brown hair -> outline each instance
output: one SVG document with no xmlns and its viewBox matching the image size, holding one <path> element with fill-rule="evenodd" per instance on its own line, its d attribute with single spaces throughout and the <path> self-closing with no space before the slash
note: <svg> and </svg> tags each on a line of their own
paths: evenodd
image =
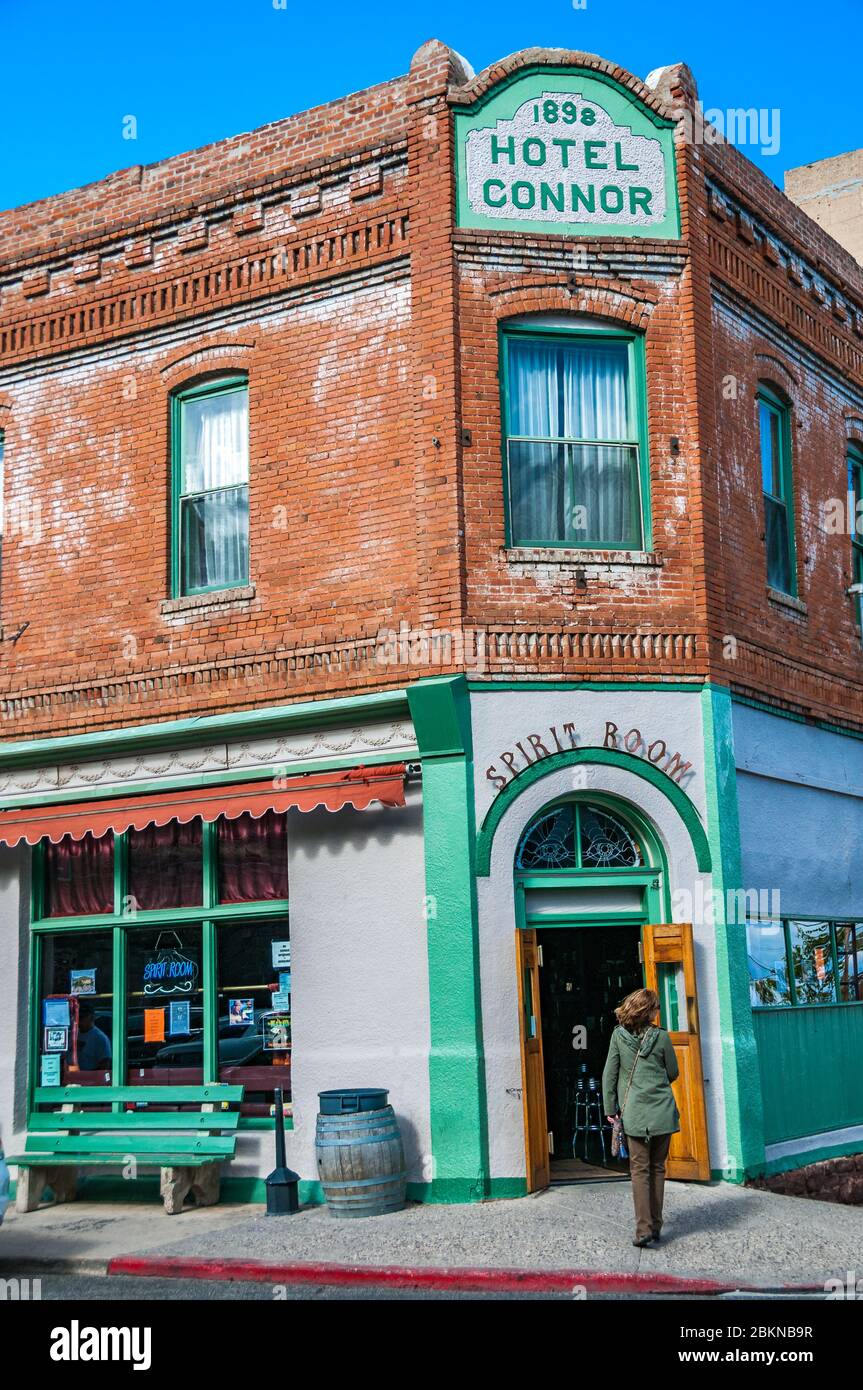
<svg viewBox="0 0 863 1390">
<path fill-rule="evenodd" d="M 615 1015 L 619 1024 L 635 1034 L 642 1033 L 650 1023 L 660 1004 L 659 997 L 655 991 L 643 988 L 629 994 L 615 1011 Z"/>
</svg>

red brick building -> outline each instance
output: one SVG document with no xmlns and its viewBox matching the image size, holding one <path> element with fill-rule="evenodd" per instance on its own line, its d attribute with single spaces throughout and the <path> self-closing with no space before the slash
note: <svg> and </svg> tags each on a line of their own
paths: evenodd
<svg viewBox="0 0 863 1390">
<path fill-rule="evenodd" d="M 1 1116 L 8 1149 L 51 1101 L 35 1092 L 84 1077 L 121 1084 L 239 1081 L 246 1086 L 235 1174 L 256 1182 L 266 1161 L 272 1094 L 260 1045 L 280 945 L 291 939 L 293 1052 L 293 1163 L 311 1183 L 315 1090 L 349 1080 L 388 1085 L 409 1126 L 408 1177 L 416 1195 L 455 1199 L 540 1185 L 563 1148 L 586 1160 L 589 1133 L 573 1132 L 572 1026 L 587 1021 L 584 1080 L 600 1067 L 616 991 L 642 978 L 639 941 L 685 1064 L 678 1175 L 763 1173 L 863 1147 L 860 1073 L 843 1062 L 863 1041 L 863 903 L 857 846 L 863 829 L 862 532 L 852 524 L 863 486 L 863 270 L 739 152 L 699 125 L 695 81 L 682 65 L 640 79 L 593 55 L 528 49 L 479 73 L 434 40 L 416 52 L 406 76 L 253 132 L 0 215 L 0 417 L 5 461 L 0 666 L 4 919 L 10 964 L 34 940 L 30 993 L 22 980 L 4 1015 Z M 169 950 L 195 965 L 190 1018 L 146 1001 L 138 975 Z M 111 1046 L 82 1066 L 71 978 L 95 974 L 96 1025 Z M 42 1048 L 43 1000 L 56 994 L 73 1000 L 60 1068 Z M 767 1084 L 780 1058 L 799 1080 L 790 1100 Z M 245 1035 L 225 1020 L 246 1002 Z M 245 862 L 279 866 L 242 880 Z"/>
</svg>

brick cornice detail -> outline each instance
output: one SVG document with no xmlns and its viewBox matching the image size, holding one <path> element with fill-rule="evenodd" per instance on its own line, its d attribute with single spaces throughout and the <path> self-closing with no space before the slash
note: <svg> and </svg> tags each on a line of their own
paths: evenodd
<svg viewBox="0 0 863 1390">
<path fill-rule="evenodd" d="M 604 75 L 626 88 L 644 105 L 666 120 L 674 120 L 676 113 L 657 97 L 643 81 L 617 64 L 610 62 L 595 54 L 575 50 L 553 49 L 535 47 L 522 50 L 492 64 L 463 86 L 450 88 L 448 98 L 451 104 L 468 105 L 476 103 L 494 86 L 521 71 L 539 67 L 578 67 Z"/>
<path fill-rule="evenodd" d="M 624 323 L 628 326 L 645 329 L 659 294 L 651 285 L 634 294 L 632 286 L 586 279 L 580 276 L 578 286 L 561 285 L 560 279 L 556 277 L 526 286 L 518 281 L 497 288 L 490 294 L 497 318 L 511 317 L 523 313 L 560 312 L 605 318 Z"/>
<path fill-rule="evenodd" d="M 408 217 L 403 208 L 382 209 L 363 220 L 337 226 L 319 224 L 276 245 L 197 266 L 184 273 L 167 274 L 131 289 L 76 304 L 60 306 L 0 327 L 0 364 L 24 361 L 107 341 L 224 307 L 273 295 L 294 286 L 318 281 L 407 255 Z"/>
<path fill-rule="evenodd" d="M 226 336 L 199 342 L 191 352 L 187 346 L 174 354 L 172 358 L 159 372 L 163 383 L 169 390 L 191 376 L 214 369 L 223 370 L 246 370 L 249 366 L 256 341 L 254 337 L 232 339 Z"/>
</svg>

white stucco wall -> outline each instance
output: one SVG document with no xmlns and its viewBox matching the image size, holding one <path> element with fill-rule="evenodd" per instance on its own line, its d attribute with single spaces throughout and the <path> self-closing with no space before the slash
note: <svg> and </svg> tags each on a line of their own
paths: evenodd
<svg viewBox="0 0 863 1390">
<path fill-rule="evenodd" d="M 708 895 L 712 877 L 698 872 L 689 831 L 663 792 L 629 770 L 589 763 L 542 776 L 518 797 L 502 818 L 495 836 L 489 877 L 478 879 L 478 900 L 483 1023 L 489 1114 L 490 1165 L 492 1177 L 522 1176 L 525 1171 L 519 1028 L 515 949 L 514 858 L 520 835 L 531 818 L 547 803 L 567 793 L 601 791 L 631 803 L 650 819 L 667 855 L 672 892 L 681 887 Z M 638 691 L 560 691 L 552 688 L 547 691 L 477 693 L 472 696 L 477 822 L 480 826 L 496 794 L 485 774 L 490 765 L 500 766 L 500 753 L 531 732 L 542 735 L 554 724 L 562 740 L 562 723 L 574 723 L 577 747 L 602 746 L 607 720 L 617 724 L 622 734 L 638 727 L 648 744 L 659 737 L 693 766 L 682 785 L 704 822 L 706 818 L 703 733 L 699 693 Z M 725 1164 L 722 1057 L 713 926 L 694 921 L 694 942 L 711 1166 L 718 1169 Z M 677 920 L 692 920 L 693 913 L 675 910 Z"/>
<path fill-rule="evenodd" d="M 7 1153 L 17 1148 L 16 1135 L 20 1134 L 22 1144 L 26 1123 L 26 1079 L 28 991 L 29 885 L 28 851 L 0 846 L 0 1000 L 0 1145 Z"/>
<path fill-rule="evenodd" d="M 735 703 L 733 717 L 744 885 L 779 893 L 778 911 L 784 916 L 863 916 L 863 741 L 793 721 Z"/>
</svg>

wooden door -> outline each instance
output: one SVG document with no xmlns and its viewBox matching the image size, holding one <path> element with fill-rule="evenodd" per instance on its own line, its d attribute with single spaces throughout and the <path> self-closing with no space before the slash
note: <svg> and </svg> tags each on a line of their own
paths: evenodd
<svg viewBox="0 0 863 1390">
<path fill-rule="evenodd" d="M 540 957 L 535 930 L 516 930 L 516 950 L 521 1048 L 522 1089 L 525 1137 L 527 1188 L 529 1192 L 547 1187 L 550 1181 L 549 1154 L 540 1007 L 539 964 Z"/>
<path fill-rule="evenodd" d="M 707 1181 L 710 1177 L 710 1169 L 699 1031 L 698 1005 L 694 963 L 692 925 L 675 923 L 643 926 L 645 984 L 659 994 L 662 1026 L 668 1031 L 678 1060 L 680 1075 L 673 1088 L 680 1115 L 680 1131 L 672 1139 L 667 1169 L 668 1176 L 677 1179 Z"/>
</svg>

